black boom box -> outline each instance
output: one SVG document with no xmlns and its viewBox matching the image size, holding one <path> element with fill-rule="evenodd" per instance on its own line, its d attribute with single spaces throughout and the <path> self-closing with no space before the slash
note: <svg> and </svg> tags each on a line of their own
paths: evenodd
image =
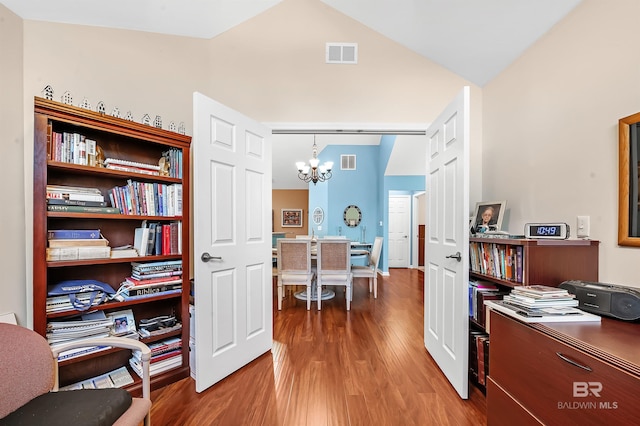
<svg viewBox="0 0 640 426">
<path fill-rule="evenodd" d="M 559 287 L 565 289 L 570 293 L 574 294 L 579 302 L 579 308 L 583 310 L 594 314 L 607 316 L 623 320 L 632 321 L 640 319 L 640 291 L 631 288 L 601 283 L 572 280 L 560 283 Z"/>
</svg>

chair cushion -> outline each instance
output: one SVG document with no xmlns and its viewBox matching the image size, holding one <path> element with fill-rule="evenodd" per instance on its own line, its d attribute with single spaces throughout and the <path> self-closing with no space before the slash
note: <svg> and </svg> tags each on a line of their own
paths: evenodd
<svg viewBox="0 0 640 426">
<path fill-rule="evenodd" d="M 89 389 L 52 392 L 41 395 L 0 420 L 0 425 L 16 425 L 33 426 L 37 425 L 58 426 L 94 426 L 111 425 L 131 406 L 132 398 L 128 391 L 118 388 L 112 389 Z"/>
<path fill-rule="evenodd" d="M 323 284 L 331 282 L 344 282 L 348 280 L 350 280 L 351 276 L 350 274 L 325 274 L 324 276 L 323 274 L 321 280 Z"/>
</svg>

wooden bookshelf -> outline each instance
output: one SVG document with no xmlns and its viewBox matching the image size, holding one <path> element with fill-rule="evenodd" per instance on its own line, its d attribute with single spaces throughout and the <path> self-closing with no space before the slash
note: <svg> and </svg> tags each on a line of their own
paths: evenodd
<svg viewBox="0 0 640 426">
<path fill-rule="evenodd" d="M 44 336 L 49 319 L 59 321 L 79 315 L 75 310 L 47 313 L 46 304 L 48 287 L 62 280 L 81 279 L 96 279 L 107 283 L 117 290 L 126 277 L 131 275 L 131 262 L 147 262 L 178 259 L 182 261 L 182 293 L 156 296 L 135 300 L 105 302 L 91 309 L 108 312 L 132 309 L 138 329 L 138 319 L 173 314 L 182 325 L 182 330 L 168 333 L 167 337 L 179 337 L 182 342 L 182 366 L 151 376 L 152 390 L 189 376 L 189 344 L 190 186 L 190 149 L 191 137 L 139 123 L 36 97 L 34 101 L 34 115 L 33 274 L 33 329 Z M 66 185 L 99 188 L 110 206 L 108 194 L 112 188 L 126 185 L 128 180 L 150 184 L 169 185 L 180 184 L 182 188 L 182 214 L 178 216 L 155 215 L 48 212 L 46 200 L 47 185 Z M 179 254 L 146 256 L 131 258 L 116 258 L 51 261 L 46 261 L 47 233 L 48 229 L 99 229 L 112 247 L 134 244 L 134 229 L 140 227 L 143 220 L 161 223 L 180 222 L 182 239 Z M 58 161 L 52 157 L 52 131 L 78 133 L 97 142 L 106 157 L 147 164 L 157 164 L 163 153 L 172 148 L 182 153 L 181 174 L 164 176 Z M 130 351 L 113 349 L 67 360 L 60 364 L 60 386 L 100 375 L 119 367 L 127 366 L 136 382 L 126 388 L 136 395 L 141 392 L 139 377 L 129 368 Z M 156 337 L 141 341 L 158 341 Z"/>
<path fill-rule="evenodd" d="M 514 287 L 524 285 L 542 284 L 555 287 L 567 280 L 580 280 L 598 282 L 598 257 L 599 241 L 587 240 L 546 240 L 524 239 L 494 238 L 470 238 L 470 268 L 469 279 L 488 282 L 495 285 L 499 290 L 508 291 Z M 489 333 L 485 328 L 485 323 L 479 322 L 470 317 L 470 381 L 484 392 L 486 386 L 476 380 L 478 372 L 472 370 L 478 363 L 472 361 L 477 352 L 477 348 L 473 348 L 472 333 Z M 513 271 L 516 266 L 516 259 L 511 259 L 512 263 L 511 276 L 506 271 L 506 264 L 507 260 L 504 255 L 521 252 L 521 265 L 520 278 L 516 278 L 518 274 Z M 481 267 L 477 257 L 481 252 L 489 255 L 485 262 L 492 263 L 492 267 Z"/>
</svg>

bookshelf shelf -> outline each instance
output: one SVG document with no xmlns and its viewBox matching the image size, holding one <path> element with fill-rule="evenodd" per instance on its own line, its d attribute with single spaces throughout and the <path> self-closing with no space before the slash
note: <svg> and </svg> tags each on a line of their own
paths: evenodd
<svg viewBox="0 0 640 426">
<path fill-rule="evenodd" d="M 551 240 L 484 238 L 475 237 L 470 239 L 470 268 L 469 275 L 470 281 L 485 283 L 487 287 L 496 286 L 496 294 L 509 291 L 516 286 L 540 284 L 556 287 L 564 281 L 574 279 L 594 282 L 598 281 L 598 257 L 599 241 L 587 240 Z M 470 329 L 469 354 L 470 381 L 484 392 L 489 365 L 489 356 L 480 346 L 485 338 L 490 341 L 488 332 L 485 328 L 485 322 L 469 316 Z M 484 298 L 491 298 L 481 291 L 472 296 L 473 289 L 470 283 L 470 303 L 474 303 L 473 309 L 476 314 L 481 310 L 485 311 L 479 316 L 484 319 L 488 315 L 483 305 Z M 477 370 L 484 364 L 484 372 Z M 486 343 L 485 348 L 487 352 L 490 344 Z M 519 252 L 520 259 L 515 259 Z"/>
<path fill-rule="evenodd" d="M 158 176 L 139 173 L 115 170 L 104 168 L 73 164 L 62 162 L 48 160 L 47 163 L 48 168 L 52 171 L 62 171 L 66 173 L 71 173 L 91 175 L 98 175 L 120 177 L 124 177 L 151 182 L 181 183 L 183 179 L 166 176 Z"/>
<path fill-rule="evenodd" d="M 131 121 L 36 97 L 34 105 L 33 292 L 33 326 L 35 331 L 45 336 L 48 322 L 70 320 L 86 313 L 73 310 L 47 312 L 47 295 L 49 287 L 61 281 L 79 279 L 95 279 L 107 283 L 117 290 L 125 278 L 132 275 L 132 262 L 148 263 L 181 259 L 182 271 L 182 293 L 157 294 L 145 298 L 103 303 L 92 307 L 90 312 L 112 313 L 130 308 L 137 324 L 140 319 L 173 314 L 183 327 L 165 334 L 141 339 L 148 343 L 178 337 L 181 341 L 181 366 L 151 376 L 152 390 L 189 376 L 189 283 L 190 253 L 190 151 L 191 137 Z M 181 234 L 181 244 L 176 254 L 155 255 L 134 257 L 66 260 L 62 261 L 47 260 L 48 230 L 66 230 L 99 229 L 111 248 L 134 244 L 135 229 L 142 226 L 143 221 L 169 226 Z M 48 211 L 48 185 L 71 186 L 98 189 L 109 207 L 114 207 L 110 195 L 115 195 L 115 188 L 122 188 L 132 183 L 153 192 L 160 187 L 181 190 L 176 202 L 168 207 L 181 207 L 182 211 L 170 208 L 163 211 L 180 214 L 171 216 L 155 215 L 162 212 L 161 203 L 155 203 L 155 209 L 139 208 L 134 211 L 154 213 L 150 215 L 92 212 Z M 84 138 L 94 140 L 104 157 L 125 161 L 133 165 L 158 165 L 160 159 L 171 153 L 179 158 L 171 167 L 168 175 L 155 175 L 139 172 L 142 168 L 123 170 L 92 166 L 89 160 L 75 164 L 60 156 L 60 145 L 55 145 L 55 138 L 64 133 L 80 135 Z M 125 388 L 137 395 L 141 390 L 140 381 L 129 366 L 130 350 L 109 349 L 62 361 L 60 365 L 60 386 L 95 377 L 125 365 L 136 381 Z M 136 192 L 131 195 L 144 197 L 144 192 Z M 85 154 L 80 147 L 80 158 Z"/>
</svg>

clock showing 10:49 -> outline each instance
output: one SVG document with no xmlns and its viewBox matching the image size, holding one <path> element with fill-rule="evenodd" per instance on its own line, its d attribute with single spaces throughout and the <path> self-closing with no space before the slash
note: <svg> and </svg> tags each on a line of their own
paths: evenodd
<svg viewBox="0 0 640 426">
<path fill-rule="evenodd" d="M 322 223 L 324 219 L 324 212 L 322 208 L 318 207 L 316 207 L 313 211 L 312 216 L 313 224 L 318 225 L 322 224 Z"/>
</svg>

